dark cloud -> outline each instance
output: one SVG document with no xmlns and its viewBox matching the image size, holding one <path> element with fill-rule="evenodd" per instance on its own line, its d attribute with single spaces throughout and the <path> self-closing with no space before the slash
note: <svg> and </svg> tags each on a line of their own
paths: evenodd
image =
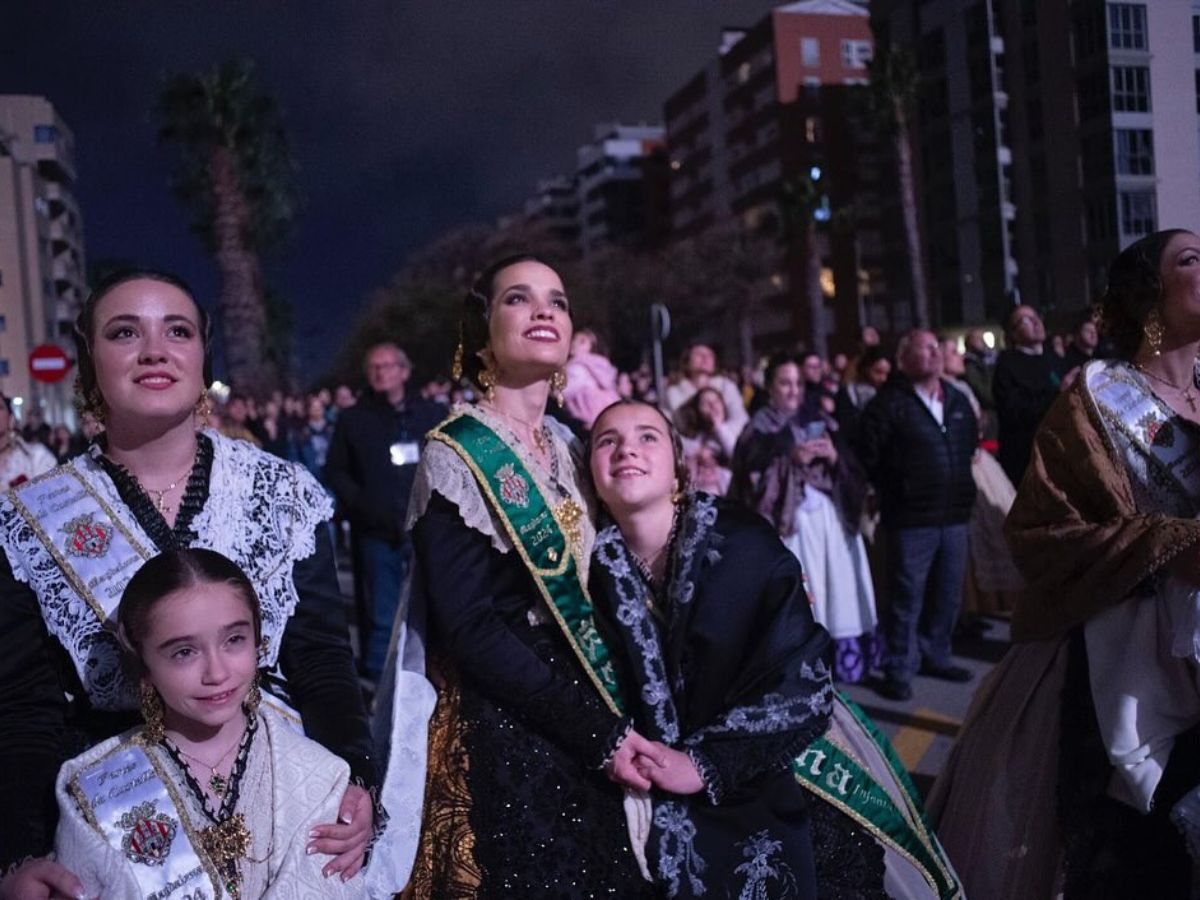
<svg viewBox="0 0 1200 900">
<path fill-rule="evenodd" d="M 181 271 L 211 297 L 217 279 L 168 190 L 169 154 L 156 146 L 151 111 L 161 81 L 169 71 L 205 67 L 240 54 L 256 60 L 264 87 L 281 103 L 299 164 L 305 205 L 293 240 L 269 262 L 271 281 L 296 304 L 302 364 L 313 374 L 327 363 L 365 295 L 399 268 L 407 251 L 456 223 L 491 219 L 520 205 L 538 178 L 572 168 L 576 150 L 599 121 L 658 121 L 664 98 L 712 56 L 723 24 L 756 22 L 773 4 L 761 2 L 518 0 L 491 3 L 432 0 L 428 2 L 213 0 L 206 2 L 8 2 L 0 37 L 0 92 L 47 95 L 75 132 L 89 256 L 142 260 Z"/>
</svg>

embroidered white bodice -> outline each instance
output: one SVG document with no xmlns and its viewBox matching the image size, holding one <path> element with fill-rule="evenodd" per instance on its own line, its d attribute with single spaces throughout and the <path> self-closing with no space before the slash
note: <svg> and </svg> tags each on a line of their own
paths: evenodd
<svg viewBox="0 0 1200 900">
<path fill-rule="evenodd" d="M 208 499 L 190 526 L 197 538 L 192 545 L 218 551 L 240 565 L 254 585 L 261 605 L 266 646 L 259 665 L 276 668 L 282 634 L 299 598 L 292 575 L 294 564 L 315 552 L 315 526 L 332 518 L 332 504 L 326 492 L 303 467 L 279 459 L 243 441 L 228 439 L 211 430 L 205 432 L 214 447 Z M 107 618 L 102 622 L 91 603 L 99 599 L 84 597 L 47 545 L 59 538 L 43 533 L 22 515 L 11 492 L 0 496 L 0 541 L 16 579 L 29 585 L 35 593 L 48 630 L 67 650 L 92 705 L 100 710 L 136 709 L 136 692 L 123 673 L 112 622 L 117 600 L 100 603 Z M 102 466 L 86 452 L 42 478 L 49 479 L 72 467 L 89 489 L 113 514 L 136 543 L 154 553 L 154 545 L 124 502 Z M 123 583 L 132 577 L 137 565 L 122 570 Z"/>
</svg>

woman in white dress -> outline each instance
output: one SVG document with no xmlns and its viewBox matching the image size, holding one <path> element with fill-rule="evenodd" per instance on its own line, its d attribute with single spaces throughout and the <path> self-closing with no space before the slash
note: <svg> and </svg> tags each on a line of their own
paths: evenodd
<svg viewBox="0 0 1200 900">
<path fill-rule="evenodd" d="M 834 677 L 850 683 L 862 681 L 877 660 L 875 597 L 862 536 L 858 532 L 866 489 L 865 477 L 849 449 L 840 440 L 836 421 L 816 404 L 805 404 L 805 387 L 798 359 L 779 355 L 769 362 L 765 375 L 769 404 L 757 412 L 740 438 L 734 456 L 731 496 L 759 512 L 775 525 L 785 543 L 802 562 L 816 620 L 828 630 L 836 643 Z"/>
</svg>

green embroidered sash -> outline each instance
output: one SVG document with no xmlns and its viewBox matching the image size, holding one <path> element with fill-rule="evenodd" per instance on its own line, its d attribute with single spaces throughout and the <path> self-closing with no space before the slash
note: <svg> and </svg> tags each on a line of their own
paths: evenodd
<svg viewBox="0 0 1200 900">
<path fill-rule="evenodd" d="M 458 413 L 430 432 L 428 438 L 450 445 L 472 471 L 485 497 L 494 509 L 557 622 L 607 706 L 618 715 L 624 710 L 609 650 L 595 627 L 592 601 L 580 577 L 578 563 L 564 530 L 572 528 L 567 502 L 554 510 L 514 450 L 489 427 L 469 414 Z M 574 515 L 583 514 L 574 503 Z"/>
<path fill-rule="evenodd" d="M 897 783 L 907 809 L 907 815 L 897 807 L 888 793 L 848 752 L 826 737 L 817 738 L 792 764 L 793 773 L 801 785 L 837 808 L 867 830 L 877 839 L 907 859 L 920 871 L 941 900 L 955 900 L 963 896 L 962 889 L 943 855 L 943 851 L 929 830 L 918 802 L 916 790 L 890 743 L 856 704 L 835 692 L 835 704 L 840 703 L 876 745 Z"/>
</svg>

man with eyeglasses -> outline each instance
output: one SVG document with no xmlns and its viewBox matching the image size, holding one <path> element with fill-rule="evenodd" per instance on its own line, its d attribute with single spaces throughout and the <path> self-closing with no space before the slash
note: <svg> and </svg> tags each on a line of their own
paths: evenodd
<svg viewBox="0 0 1200 900">
<path fill-rule="evenodd" d="M 999 442 L 998 461 L 1014 485 L 1018 487 L 1028 464 L 1035 435 L 1042 419 L 1059 392 L 1065 375 L 1062 359 L 1052 353 L 1044 353 L 1046 333 L 1041 317 L 1031 306 L 1021 305 L 1013 309 L 1006 326 L 1006 348 L 999 356 L 993 378 L 993 391 L 999 428 Z"/>
<path fill-rule="evenodd" d="M 410 495 L 425 434 L 439 423 L 445 411 L 406 389 L 412 369 L 407 354 L 394 343 L 382 343 L 368 349 L 363 367 L 370 390 L 357 404 L 340 411 L 326 460 L 325 478 L 350 522 L 356 547 L 355 564 L 361 564 L 365 603 L 359 606 L 360 651 L 367 676 L 376 682 L 381 674 L 402 585 L 410 567 L 411 551 L 404 525 Z"/>
</svg>

